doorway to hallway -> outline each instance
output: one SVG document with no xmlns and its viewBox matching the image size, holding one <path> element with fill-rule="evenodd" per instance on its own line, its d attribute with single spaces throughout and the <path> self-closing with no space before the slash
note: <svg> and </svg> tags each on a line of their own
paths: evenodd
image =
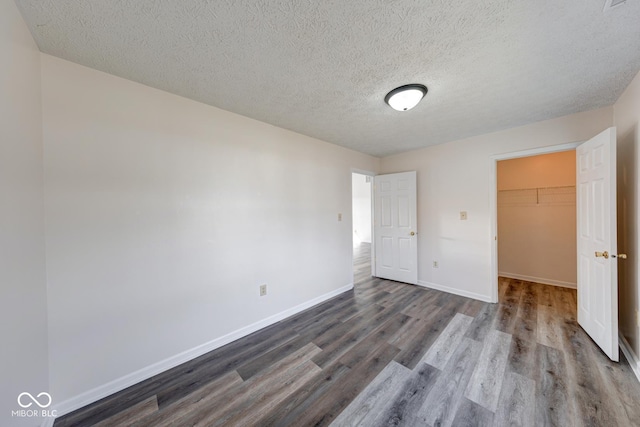
<svg viewBox="0 0 640 427">
<path fill-rule="evenodd" d="M 353 172 L 352 175 L 352 229 L 353 251 L 353 277 L 355 283 L 372 276 L 371 260 L 372 252 L 372 185 L 373 177 L 367 175 Z"/>
</svg>

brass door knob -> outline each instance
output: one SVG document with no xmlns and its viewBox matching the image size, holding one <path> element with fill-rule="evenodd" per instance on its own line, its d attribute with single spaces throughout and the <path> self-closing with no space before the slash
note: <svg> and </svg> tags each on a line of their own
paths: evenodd
<svg viewBox="0 0 640 427">
<path fill-rule="evenodd" d="M 605 257 L 603 258 L 607 259 L 609 258 L 609 254 L 608 251 L 600 252 L 596 251 L 595 254 L 596 257 Z"/>
<path fill-rule="evenodd" d="M 410 234 L 412 236 L 414 236 L 416 233 L 413 231 L 411 231 Z"/>
</svg>

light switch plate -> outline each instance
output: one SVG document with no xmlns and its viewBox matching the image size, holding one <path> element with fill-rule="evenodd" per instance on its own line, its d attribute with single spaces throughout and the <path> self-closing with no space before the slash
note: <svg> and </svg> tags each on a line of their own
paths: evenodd
<svg viewBox="0 0 640 427">
<path fill-rule="evenodd" d="M 461 211 L 460 214 L 460 220 L 467 220 L 467 211 Z"/>
</svg>

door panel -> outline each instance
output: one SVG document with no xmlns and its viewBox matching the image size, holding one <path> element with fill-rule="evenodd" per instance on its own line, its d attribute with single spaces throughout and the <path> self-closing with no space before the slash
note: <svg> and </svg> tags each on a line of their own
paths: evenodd
<svg viewBox="0 0 640 427">
<path fill-rule="evenodd" d="M 375 176 L 374 203 L 374 230 L 376 261 L 376 276 L 379 277 L 408 283 L 417 284 L 417 236 L 416 171 L 394 174 Z"/>
<path fill-rule="evenodd" d="M 578 231 L 578 322 L 591 337 L 612 360 L 618 361 L 619 355 L 618 344 L 617 245 L 616 216 L 616 139 L 615 128 L 609 128 L 577 148 L 577 181 L 579 190 L 577 199 Z"/>
</svg>

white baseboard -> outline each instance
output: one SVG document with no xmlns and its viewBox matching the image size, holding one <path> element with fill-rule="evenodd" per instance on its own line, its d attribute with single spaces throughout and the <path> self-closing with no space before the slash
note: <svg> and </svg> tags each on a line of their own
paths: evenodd
<svg viewBox="0 0 640 427">
<path fill-rule="evenodd" d="M 345 286 L 301 304 L 218 338 L 126 375 L 57 404 L 52 407 L 59 417 L 74 411 L 131 386 L 200 356 L 250 334 L 287 318 L 350 290 L 354 287 L 353 283 Z"/>
<path fill-rule="evenodd" d="M 629 363 L 634 373 L 640 382 L 640 360 L 633 350 L 630 345 L 621 332 L 619 332 L 619 346 Z"/>
<path fill-rule="evenodd" d="M 446 286 L 424 281 L 419 280 L 417 285 L 424 287 L 445 292 L 461 296 L 478 300 L 491 303 L 492 301 L 490 296 L 480 294 Z"/>
<path fill-rule="evenodd" d="M 518 274 L 514 273 L 504 272 L 498 272 L 499 276 L 520 280 L 538 283 L 568 288 L 577 289 L 577 284 L 573 282 L 569 282 L 537 277 Z"/>
</svg>

